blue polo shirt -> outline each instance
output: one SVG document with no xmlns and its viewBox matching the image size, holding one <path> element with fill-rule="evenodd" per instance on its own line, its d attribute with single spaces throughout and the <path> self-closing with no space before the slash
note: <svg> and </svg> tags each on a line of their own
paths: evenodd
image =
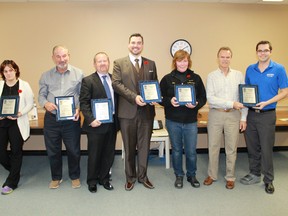
<svg viewBox="0 0 288 216">
<path fill-rule="evenodd" d="M 259 63 L 253 64 L 248 67 L 246 71 L 245 82 L 246 84 L 257 85 L 258 85 L 259 95 L 259 100 L 260 102 L 269 100 L 278 94 L 279 89 L 283 89 L 288 87 L 287 77 L 286 72 L 284 66 L 270 60 L 270 64 L 269 65 L 265 70 L 265 71 L 261 73 L 258 67 Z M 276 102 L 266 106 L 263 110 L 274 109 L 275 109 L 277 104 Z"/>
</svg>

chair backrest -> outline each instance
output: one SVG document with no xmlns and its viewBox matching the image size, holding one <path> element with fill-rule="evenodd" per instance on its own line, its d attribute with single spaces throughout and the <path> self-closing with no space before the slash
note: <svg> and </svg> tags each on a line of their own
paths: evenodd
<svg viewBox="0 0 288 216">
<path fill-rule="evenodd" d="M 163 125 L 161 120 L 154 120 L 153 125 L 153 130 L 156 130 L 163 129 Z"/>
</svg>

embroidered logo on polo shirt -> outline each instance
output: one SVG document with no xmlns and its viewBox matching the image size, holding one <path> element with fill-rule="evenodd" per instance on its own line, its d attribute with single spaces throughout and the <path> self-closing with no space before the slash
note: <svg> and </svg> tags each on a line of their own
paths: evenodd
<svg viewBox="0 0 288 216">
<path fill-rule="evenodd" d="M 265 76 L 270 77 L 274 77 L 274 74 L 268 74 Z"/>
</svg>

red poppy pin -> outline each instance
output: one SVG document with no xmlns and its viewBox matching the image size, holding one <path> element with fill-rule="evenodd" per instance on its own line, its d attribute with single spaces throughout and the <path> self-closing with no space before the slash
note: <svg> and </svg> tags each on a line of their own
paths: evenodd
<svg viewBox="0 0 288 216">
<path fill-rule="evenodd" d="M 189 74 L 187 74 L 186 78 L 189 79 L 190 79 L 191 75 Z"/>
<path fill-rule="evenodd" d="M 144 61 L 144 65 L 148 65 L 148 61 Z"/>
<path fill-rule="evenodd" d="M 20 89 L 19 88 L 18 93 L 22 93 L 22 90 Z"/>
</svg>

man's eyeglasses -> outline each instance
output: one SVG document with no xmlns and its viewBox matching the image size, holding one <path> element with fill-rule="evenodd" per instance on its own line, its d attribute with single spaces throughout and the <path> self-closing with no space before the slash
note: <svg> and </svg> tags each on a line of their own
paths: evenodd
<svg viewBox="0 0 288 216">
<path fill-rule="evenodd" d="M 271 51 L 268 49 L 264 49 L 266 50 L 257 50 L 257 53 L 267 53 Z"/>
</svg>

